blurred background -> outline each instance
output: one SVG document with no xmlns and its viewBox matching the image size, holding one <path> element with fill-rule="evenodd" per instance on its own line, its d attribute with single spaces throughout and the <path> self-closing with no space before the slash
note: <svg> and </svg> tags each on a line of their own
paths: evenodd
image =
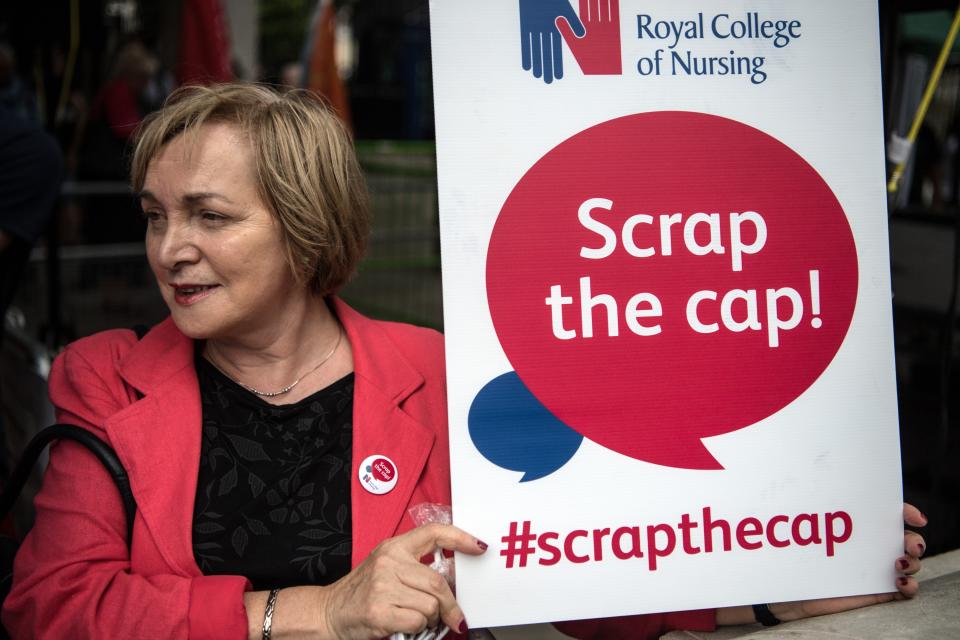
<svg viewBox="0 0 960 640">
<path fill-rule="evenodd" d="M 10 239 L 0 244 L 0 311 L 3 315 L 0 406 L 8 462 L 35 430 L 54 421 L 44 388 L 51 358 L 70 340 L 107 328 L 152 325 L 167 315 L 144 259 L 142 218 L 126 183 L 127 142 L 138 122 L 180 84 L 242 79 L 309 88 L 325 96 L 351 126 L 371 193 L 374 229 L 368 256 L 342 297 L 365 314 L 442 328 L 442 313 L 428 1 L 422 0 L 11 0 L 0 4 L 0 123 L 43 130 L 55 142 L 53 156 L 47 158 L 50 200 L 28 223 L 0 229 Z M 953 48 L 888 213 L 891 244 L 896 353 L 905 495 L 930 516 L 929 548 L 932 553 L 960 547 L 960 447 L 956 361 L 957 287 L 960 258 L 960 50 Z M 879 1 L 886 137 L 907 135 L 957 5 L 943 0 Z M 0 179 L 14 179 L 22 163 L 0 164 Z"/>
</svg>

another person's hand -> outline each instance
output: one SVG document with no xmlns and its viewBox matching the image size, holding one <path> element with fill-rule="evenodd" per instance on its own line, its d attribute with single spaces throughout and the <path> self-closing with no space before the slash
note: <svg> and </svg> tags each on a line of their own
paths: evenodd
<svg viewBox="0 0 960 640">
<path fill-rule="evenodd" d="M 454 526 L 430 524 L 382 542 L 355 570 L 323 591 L 323 625 L 327 633 L 322 637 L 349 638 L 382 638 L 396 632 L 414 633 L 442 622 L 461 633 L 466 631 L 466 622 L 447 582 L 440 574 L 419 561 L 422 557 L 433 552 L 436 547 L 478 556 L 487 548 L 485 544 Z"/>
<path fill-rule="evenodd" d="M 921 568 L 920 559 L 926 548 L 923 537 L 912 531 L 904 531 L 904 554 L 895 560 L 895 566 L 899 575 L 896 579 L 896 592 L 771 604 L 769 607 L 774 616 L 784 622 L 799 619 L 836 613 L 890 601 L 896 599 L 902 600 L 914 597 L 920 588 L 917 580 L 913 577 Z M 717 610 L 717 625 L 749 624 L 755 620 L 751 607 L 731 607 Z M 913 505 L 904 502 L 903 510 L 904 522 L 912 527 L 921 527 L 927 525 L 927 518 Z"/>
</svg>

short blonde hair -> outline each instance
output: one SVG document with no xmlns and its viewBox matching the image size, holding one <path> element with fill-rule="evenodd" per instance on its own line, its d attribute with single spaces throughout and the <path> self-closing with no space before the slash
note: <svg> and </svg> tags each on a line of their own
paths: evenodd
<svg viewBox="0 0 960 640">
<path fill-rule="evenodd" d="M 355 155 L 351 137 L 340 119 L 314 94 L 301 90 L 279 92 L 267 86 L 245 83 L 230 83 L 210 86 L 189 86 L 178 89 L 169 96 L 161 109 L 149 115 L 141 125 L 136 136 L 131 171 L 131 184 L 136 194 L 142 191 L 150 163 L 172 139 L 182 134 L 194 135 L 203 124 L 223 123 L 235 125 L 248 137 L 253 153 L 258 194 L 281 224 L 289 261 L 295 277 L 313 290 L 324 295 L 334 292 L 350 279 L 366 249 L 370 215 L 365 181 Z"/>
</svg>

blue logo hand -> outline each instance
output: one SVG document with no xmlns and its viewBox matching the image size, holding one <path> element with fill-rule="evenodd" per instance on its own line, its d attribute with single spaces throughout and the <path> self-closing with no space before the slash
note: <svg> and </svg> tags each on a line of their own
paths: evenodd
<svg viewBox="0 0 960 640">
<path fill-rule="evenodd" d="M 548 84 L 563 77 L 562 38 L 556 26 L 556 18 L 564 17 L 577 37 L 584 37 L 586 31 L 581 21 L 567 0 L 519 0 L 521 41 L 522 66 L 524 70 L 531 71 L 535 77 L 542 78 Z"/>
</svg>

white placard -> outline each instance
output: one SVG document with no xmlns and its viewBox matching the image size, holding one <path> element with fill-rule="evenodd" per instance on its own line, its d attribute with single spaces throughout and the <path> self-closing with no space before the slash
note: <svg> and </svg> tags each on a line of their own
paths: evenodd
<svg viewBox="0 0 960 640">
<path fill-rule="evenodd" d="M 454 511 L 456 524 L 491 544 L 484 557 L 457 559 L 457 596 L 472 627 L 485 627 L 890 591 L 901 546 L 899 449 L 892 341 L 876 2 L 867 0 L 735 2 L 607 0 L 569 4 L 566 0 L 431 1 L 431 14 Z"/>
</svg>

